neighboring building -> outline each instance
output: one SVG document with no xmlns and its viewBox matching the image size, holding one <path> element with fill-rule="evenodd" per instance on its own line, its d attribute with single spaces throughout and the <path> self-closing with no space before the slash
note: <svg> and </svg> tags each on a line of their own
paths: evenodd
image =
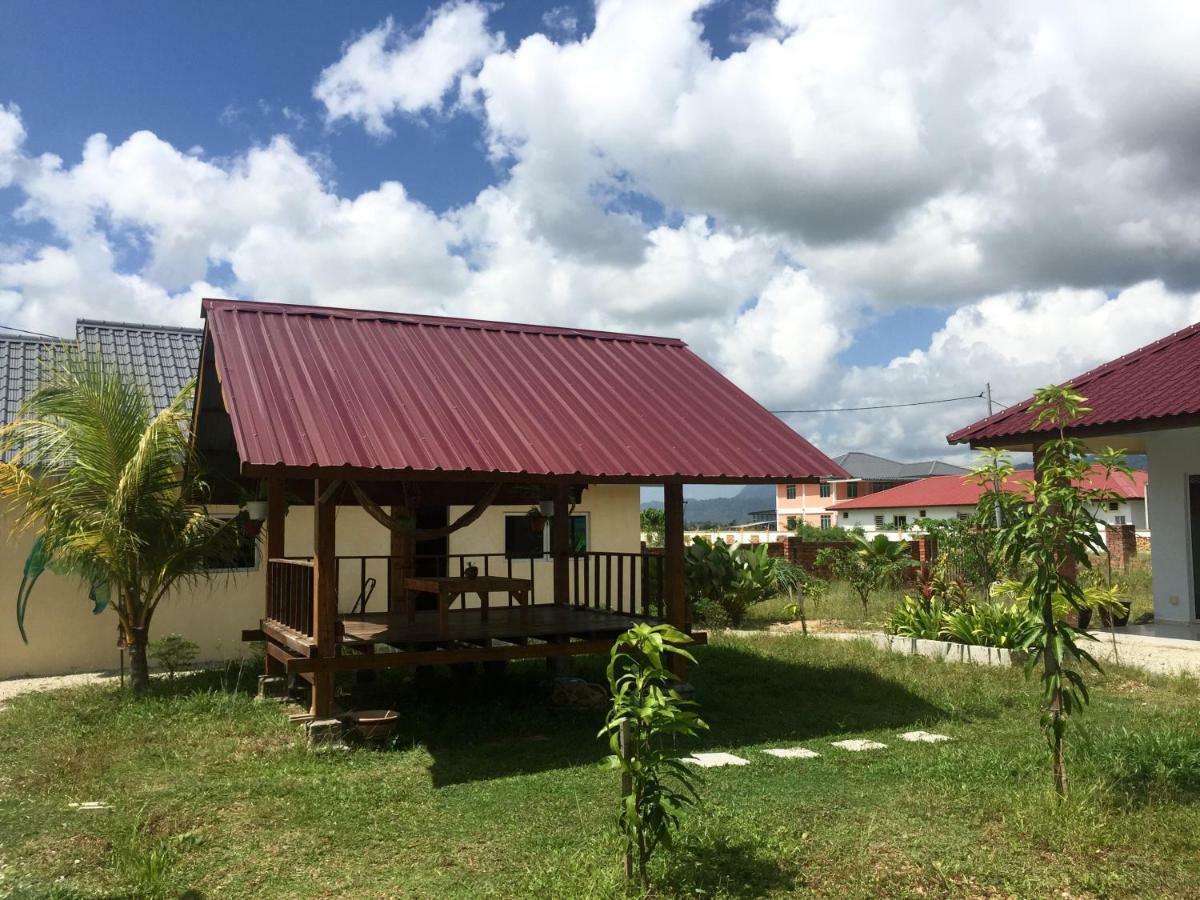
<svg viewBox="0 0 1200 900">
<path fill-rule="evenodd" d="M 1200 587 L 1200 376 L 1200 322 L 1064 382 L 1086 398 L 1089 411 L 1065 430 L 1096 450 L 1108 445 L 1148 456 L 1147 504 L 1153 521 L 1153 582 L 1155 622 L 1196 622 Z M 1030 452 L 1055 434 L 1047 424 L 1036 428 L 1027 400 L 948 435 L 949 443 Z"/>
<path fill-rule="evenodd" d="M 900 485 L 863 497 L 837 503 L 829 507 L 837 525 L 846 528 L 860 528 L 870 536 L 881 532 L 894 539 L 905 539 L 915 530 L 919 519 L 967 519 L 973 515 L 979 498 L 988 488 L 960 475 L 931 477 Z M 1097 467 L 1095 476 L 1089 480 L 1088 487 L 1105 487 L 1117 497 L 1094 511 L 1097 519 L 1108 524 L 1133 525 L 1139 532 L 1148 529 L 1146 502 L 1147 472 L 1136 471 L 1129 475 L 1117 472 L 1104 484 L 1101 470 Z M 1021 491 L 1023 483 L 1033 479 L 1033 470 L 1018 470 L 1008 479 L 1003 488 L 1009 491 Z"/>
<path fill-rule="evenodd" d="M 967 475 L 969 470 L 940 461 L 900 462 L 863 452 L 849 452 L 833 459 L 847 473 L 847 477 L 827 479 L 818 484 L 780 484 L 776 490 L 776 515 L 778 531 L 789 531 L 799 523 L 825 528 L 840 525 L 830 507 L 839 502 L 864 497 L 906 483 L 934 476 Z"/>
</svg>

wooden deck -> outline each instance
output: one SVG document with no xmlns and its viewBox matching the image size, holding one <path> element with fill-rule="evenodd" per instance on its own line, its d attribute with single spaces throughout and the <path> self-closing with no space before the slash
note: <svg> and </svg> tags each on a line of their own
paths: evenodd
<svg viewBox="0 0 1200 900">
<path fill-rule="evenodd" d="M 418 611 L 412 623 L 404 613 L 373 613 L 341 616 L 345 646 L 380 643 L 398 646 L 417 644 L 475 643 L 496 640 L 510 642 L 526 639 L 615 636 L 627 630 L 638 618 L 593 610 L 548 604 L 529 607 L 492 607 L 484 619 L 478 608 L 450 610 L 444 631 L 440 626 L 437 611 Z"/>
<path fill-rule="evenodd" d="M 581 607 L 545 604 L 526 607 L 493 607 L 485 617 L 478 608 L 451 610 L 443 628 L 436 610 L 418 611 L 411 622 L 406 612 L 387 613 L 345 614 L 339 616 L 341 636 L 336 656 L 318 656 L 314 639 L 271 619 L 262 620 L 261 631 L 248 633 L 243 637 L 265 639 L 268 656 L 283 664 L 285 671 L 311 677 L 312 673 L 566 656 L 608 652 L 617 637 L 637 622 L 652 620 Z M 706 633 L 692 634 L 697 643 L 706 643 Z"/>
</svg>

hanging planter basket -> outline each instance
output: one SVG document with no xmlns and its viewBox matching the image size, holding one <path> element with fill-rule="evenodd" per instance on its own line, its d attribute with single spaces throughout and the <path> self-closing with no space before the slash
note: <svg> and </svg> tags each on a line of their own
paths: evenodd
<svg viewBox="0 0 1200 900">
<path fill-rule="evenodd" d="M 527 514 L 528 521 L 531 531 L 535 533 L 543 533 L 547 520 L 539 508 L 533 507 Z"/>
</svg>

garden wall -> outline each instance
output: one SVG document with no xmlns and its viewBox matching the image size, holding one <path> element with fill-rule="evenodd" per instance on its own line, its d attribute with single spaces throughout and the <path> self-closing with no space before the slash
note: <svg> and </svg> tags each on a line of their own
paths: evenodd
<svg viewBox="0 0 1200 900">
<path fill-rule="evenodd" d="M 829 577 L 828 567 L 817 566 L 816 559 L 821 551 L 827 549 L 851 549 L 857 545 L 850 541 L 807 541 L 797 537 L 790 536 L 769 546 L 769 551 L 772 556 L 785 558 L 809 572 L 822 577 Z M 913 584 L 923 579 L 936 554 L 936 542 L 930 536 L 904 542 L 909 546 L 913 559 L 920 564 L 908 571 L 906 580 Z"/>
</svg>

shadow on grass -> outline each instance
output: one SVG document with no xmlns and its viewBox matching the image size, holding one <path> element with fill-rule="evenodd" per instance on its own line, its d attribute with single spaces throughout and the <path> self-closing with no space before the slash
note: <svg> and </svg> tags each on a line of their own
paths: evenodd
<svg viewBox="0 0 1200 900">
<path fill-rule="evenodd" d="M 173 676 L 157 673 L 151 677 L 149 696 L 165 698 L 216 692 L 230 694 L 254 695 L 257 691 L 258 677 L 263 671 L 262 658 L 248 657 L 241 660 L 229 661 L 219 665 L 177 673 Z"/>
<path fill-rule="evenodd" d="M 751 842 L 732 842 L 724 837 L 702 843 L 691 841 L 680 843 L 671 854 L 663 883 L 671 885 L 672 894 L 678 896 L 716 896 L 742 898 L 757 898 L 795 890 L 796 878 L 773 859 L 763 854 L 761 848 Z"/>
<path fill-rule="evenodd" d="M 608 750 L 597 737 L 605 711 L 552 707 L 549 702 L 549 679 L 543 663 L 512 663 L 503 675 L 467 675 L 440 669 L 419 680 L 397 671 L 383 673 L 374 683 L 350 685 L 352 694 L 343 701 L 347 708 L 396 708 L 403 714 L 394 746 L 400 750 L 421 744 L 433 757 L 432 776 L 436 786 L 506 777 L 594 763 Z M 863 668 L 850 665 L 815 665 L 730 646 L 708 646 L 699 651 L 700 666 L 691 672 L 701 713 L 711 727 L 695 747 L 735 747 L 764 743 L 811 740 L 829 735 L 863 732 L 933 722 L 946 712 L 900 685 Z M 575 659 L 573 673 L 592 682 L 604 683 L 603 657 Z"/>
</svg>

